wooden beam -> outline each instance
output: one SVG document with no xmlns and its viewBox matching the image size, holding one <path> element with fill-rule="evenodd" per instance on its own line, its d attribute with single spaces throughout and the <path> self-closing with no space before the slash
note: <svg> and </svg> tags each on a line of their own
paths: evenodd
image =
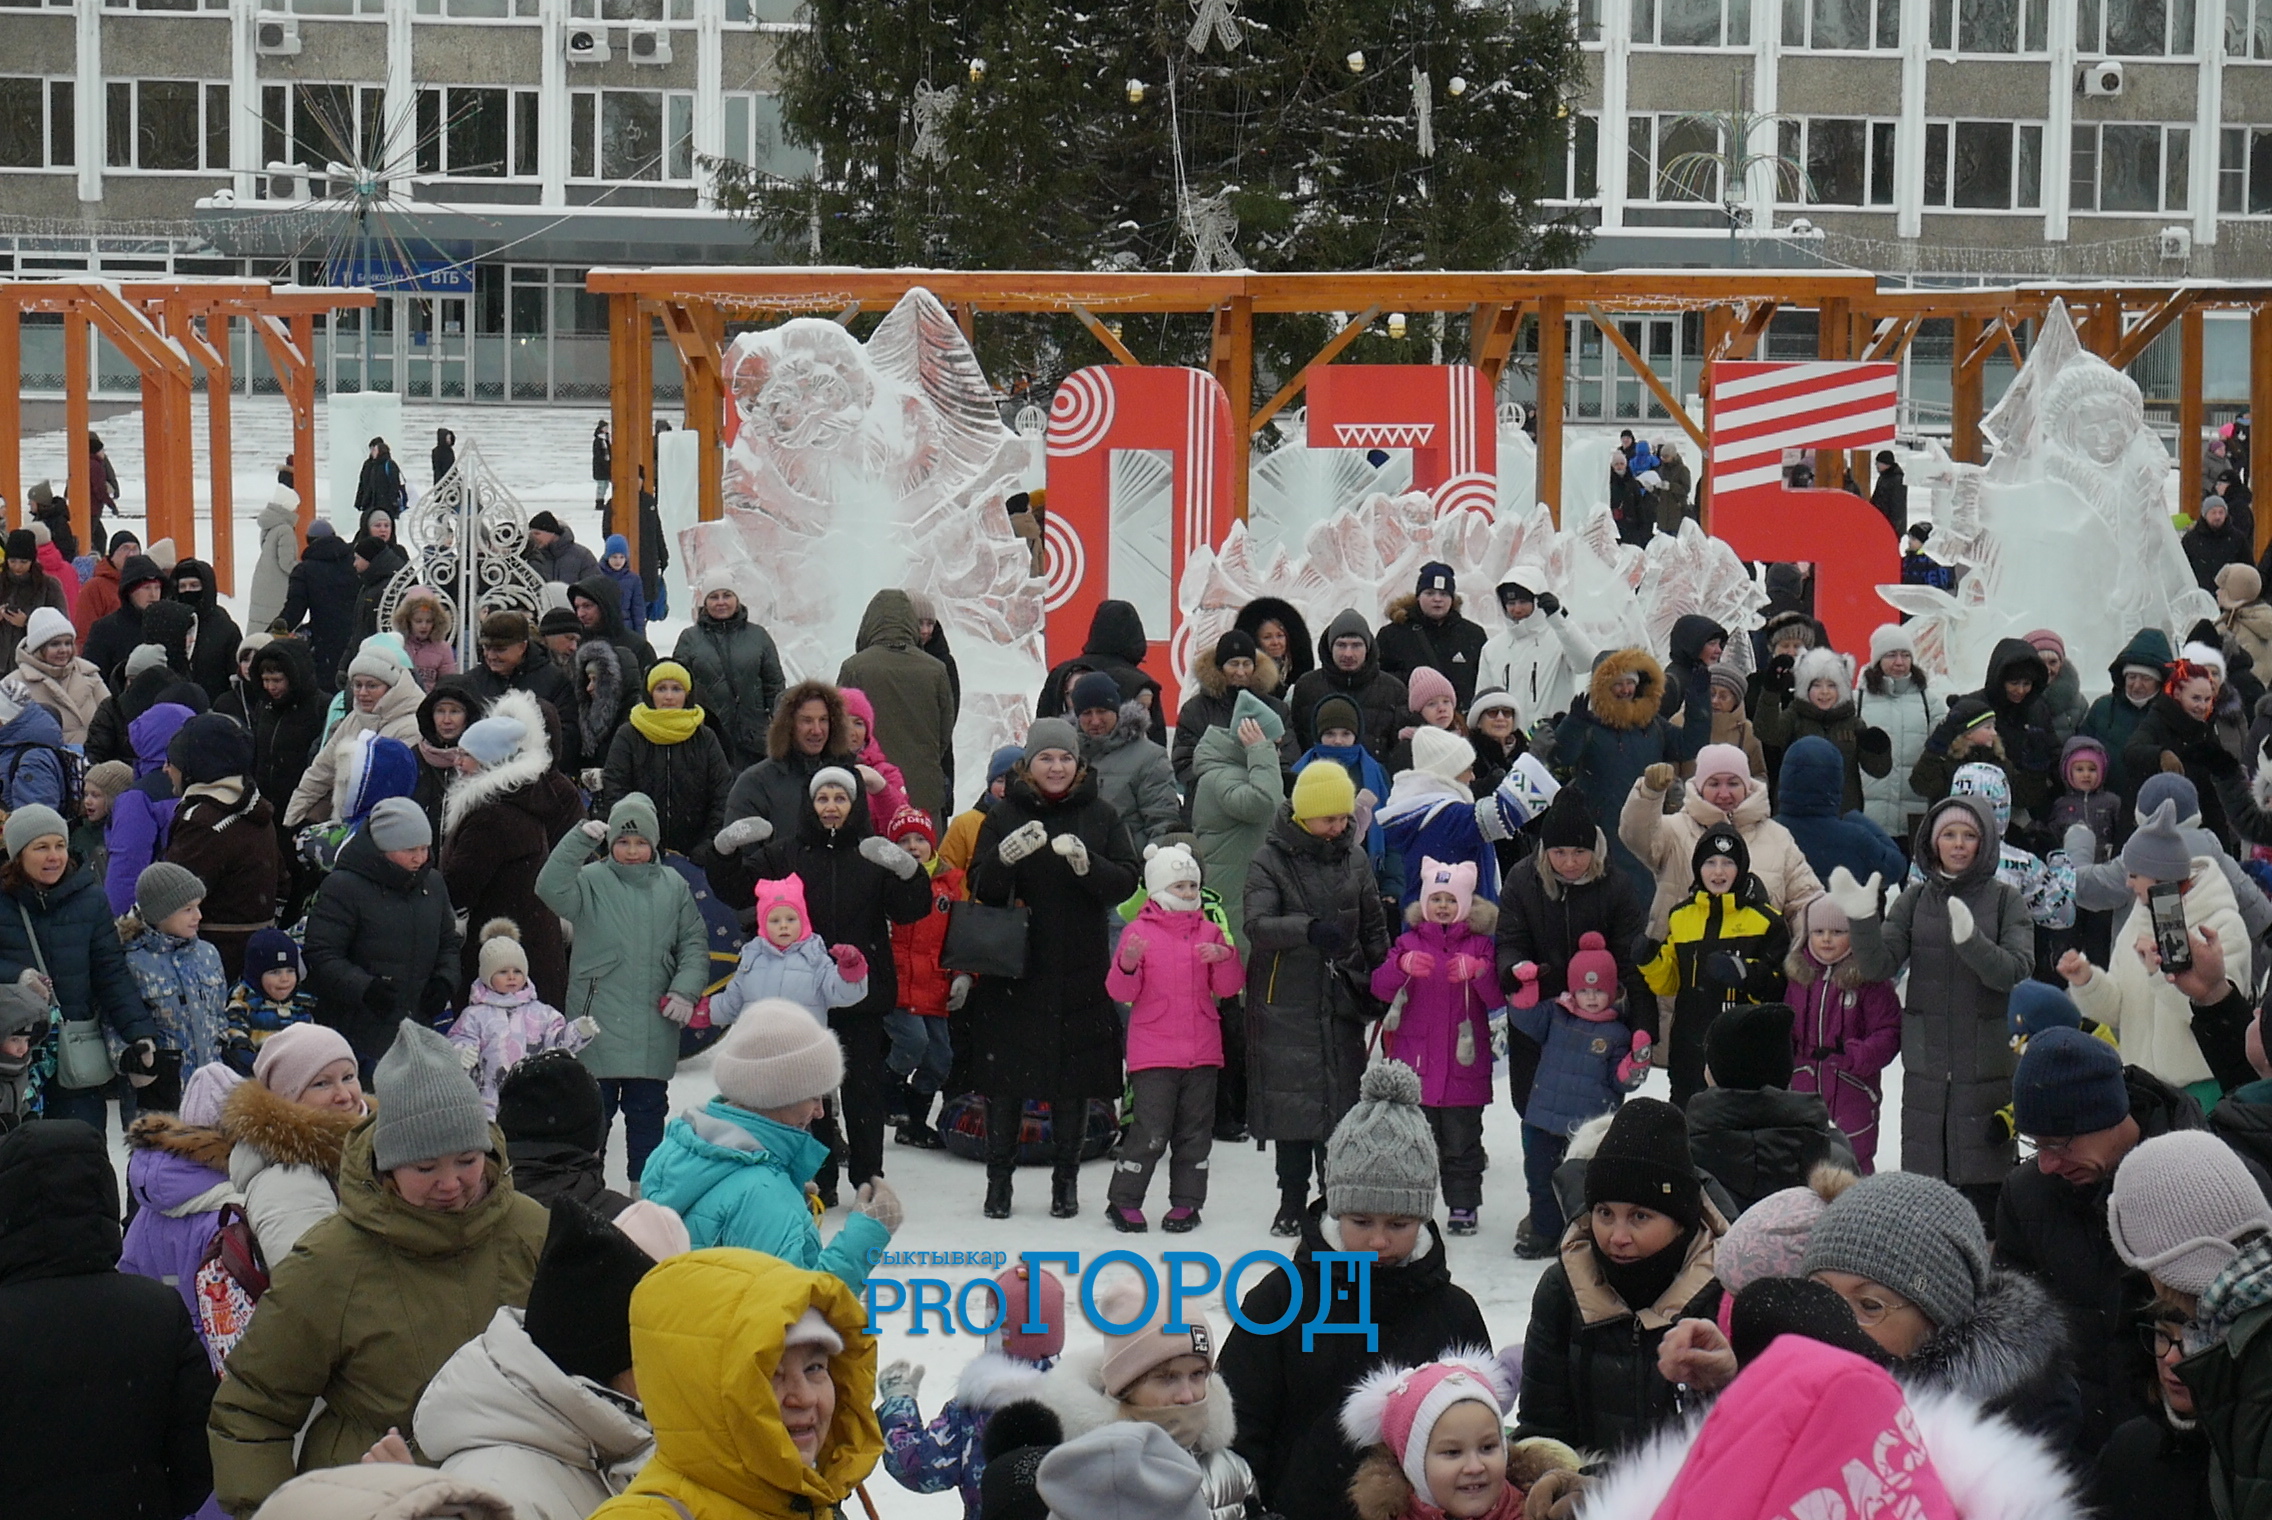
<svg viewBox="0 0 2272 1520">
<path fill-rule="evenodd" d="M 1257 433 L 1305 388 L 1308 370 L 1313 366 L 1329 364 L 1379 316 L 1379 307 L 1369 307 L 1342 327 L 1249 421 L 1247 430 L 1250 436 Z"/>
<path fill-rule="evenodd" d="M 1598 306 L 1588 302 L 1584 309 L 1591 320 L 1621 357 L 1636 373 L 1645 385 L 1687 434 L 1701 453 L 1708 452 L 1707 436 L 1704 430 L 1691 418 L 1678 398 Z"/>
<path fill-rule="evenodd" d="M 1130 366 L 1141 366 L 1142 362 L 1106 324 L 1098 318 L 1085 306 L 1076 303 L 1072 308 L 1073 312 L 1096 340 L 1119 364 Z"/>
<path fill-rule="evenodd" d="M 849 326 L 853 319 L 859 314 L 863 307 L 863 302 L 855 300 L 847 305 L 835 315 L 834 320 L 841 326 Z"/>
<path fill-rule="evenodd" d="M 701 441 L 698 482 L 700 522 L 721 521 L 723 513 L 722 476 L 713 465 L 721 427 L 724 390 L 721 367 L 722 320 L 714 304 L 705 302 L 664 302 L 660 308 L 661 321 L 680 363 L 685 401 L 684 419 Z M 636 499 L 619 506 L 614 516 L 620 533 L 627 514 L 632 526 L 627 538 L 636 532 Z M 649 434 L 648 457 L 652 462 L 652 438 Z M 650 467 L 649 482 L 654 484 L 654 472 Z"/>
<path fill-rule="evenodd" d="M 652 387 L 638 383 L 642 355 L 651 362 L 651 341 L 648 322 L 637 295 L 620 293 L 609 296 L 610 362 L 610 505 L 606 520 L 612 525 L 618 521 L 616 502 L 636 502 L 637 472 L 641 458 L 638 440 L 649 435 L 652 427 Z"/>
<path fill-rule="evenodd" d="M 1753 358 L 1780 306 L 1772 296 L 1740 303 L 1741 320 L 1729 319 L 1718 344 L 1708 344 L 1706 357 L 1710 360 L 1742 361 Z"/>
<path fill-rule="evenodd" d="M 1538 429 L 1536 494 L 1559 527 L 1562 520 L 1561 482 L 1568 332 L 1565 301 L 1561 296 L 1545 296 L 1538 301 L 1537 314 L 1539 336 L 1536 402 Z"/>
<path fill-rule="evenodd" d="M 230 410 L 232 365 L 229 349 L 229 317 L 221 311 L 203 314 L 204 328 L 180 303 L 162 303 L 168 332 L 206 372 L 208 406 L 209 480 L 211 555 L 219 593 L 233 596 L 233 469 Z M 218 343 L 209 336 L 218 331 Z"/>
<path fill-rule="evenodd" d="M 1959 463 L 1981 463 L 1981 441 L 1979 427 L 1983 412 L 1982 364 L 1993 343 L 1983 329 L 1982 319 L 1968 316 L 1954 317 L 1956 362 L 1951 369 L 1951 458 Z"/>
<path fill-rule="evenodd" d="M 6 524 L 11 530 L 24 524 L 24 503 L 22 491 L 22 420 L 20 404 L 0 404 L 0 496 L 6 500 Z M 20 312 L 14 303 L 0 297 L 0 381 L 11 394 L 20 395 L 21 375 Z"/>
<path fill-rule="evenodd" d="M 2143 317 L 2115 340 L 2112 352 L 2107 357 L 2109 363 L 2119 369 L 2126 368 L 2140 357 L 2148 346 L 2181 314 L 2197 310 L 2191 289 L 2181 288 L 2147 310 Z M 2110 313 L 2111 321 L 2118 326 L 2122 317 L 2122 308 L 2117 304 L 2101 310 Z"/>
<path fill-rule="evenodd" d="M 2205 319 L 2200 307 L 2187 305 L 2179 319 L 2180 347 L 2178 386 L 2179 390 L 2179 414 L 2177 434 L 2177 462 L 2179 473 L 2179 509 L 2189 517 L 2195 513 L 2207 494 L 2203 477 L 2204 427 L 2205 417 L 2203 396 Z"/>
<path fill-rule="evenodd" d="M 2250 315 L 2249 342 L 2249 377 L 2252 426 L 2259 419 L 2272 418 L 2272 301 L 2252 307 Z M 2272 545 L 2272 510 L 2255 512 L 2255 547 L 2260 557 Z M 2272 456 L 2272 432 L 2268 434 L 2263 454 L 2251 438 L 2250 467 L 2251 483 L 2269 478 L 2266 472 L 2255 469 L 2257 461 Z"/>
<path fill-rule="evenodd" d="M 2009 342 L 2010 336 L 2006 317 L 1999 316 L 1989 320 L 1969 346 L 1959 344 L 1959 367 L 1978 374 L 1995 350 Z"/>
<path fill-rule="evenodd" d="M 64 312 L 64 349 L 68 502 L 72 505 L 83 543 L 94 544 L 93 519 L 93 495 L 88 444 L 90 425 L 89 391 L 90 383 L 89 323 L 84 315 L 72 307 Z M 94 553 L 103 553 L 108 544 L 95 544 Z"/>
<path fill-rule="evenodd" d="M 1247 520 L 1252 431 L 1238 425 L 1252 411 L 1253 373 L 1253 301 L 1242 294 L 1226 301 L 1216 311 L 1212 338 L 1210 368 L 1226 394 L 1232 424 L 1231 507 L 1236 521 Z"/>
<path fill-rule="evenodd" d="M 1845 361 L 1852 357 L 1851 304 L 1843 297 L 1823 300 L 1818 309 L 1818 358 L 1827 361 Z M 1815 450 L 1815 480 L 1818 488 L 1841 489 L 1849 468 L 1843 451 L 1831 448 Z"/>
<path fill-rule="evenodd" d="M 1505 371 L 1524 317 L 1531 310 L 1529 302 L 1508 302 L 1479 305 L 1470 318 L 1470 361 L 1483 375 L 1486 383 L 1494 392 Z"/>
</svg>

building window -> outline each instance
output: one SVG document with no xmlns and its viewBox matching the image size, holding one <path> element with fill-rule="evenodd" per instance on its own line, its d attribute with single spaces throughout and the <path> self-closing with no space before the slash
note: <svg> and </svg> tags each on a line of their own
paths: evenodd
<svg viewBox="0 0 2272 1520">
<path fill-rule="evenodd" d="M 2272 60 L 2272 0 L 2226 0 L 2225 23 L 2225 44 L 2229 59 Z"/>
<path fill-rule="evenodd" d="M 286 161 L 321 173 L 331 163 L 352 161 L 364 166 L 381 167 L 388 153 L 383 87 L 299 81 L 291 85 L 271 84 L 262 86 L 262 166 Z M 413 145 L 400 143 L 391 146 L 394 157 L 409 157 Z"/>
<path fill-rule="evenodd" d="M 1970 54 L 2003 55 L 2019 53 L 2041 54 L 2047 50 L 2050 0 L 1931 0 L 1928 21 L 1928 44 L 1932 49 Z"/>
<path fill-rule="evenodd" d="M 1900 44 L 1900 0 L 1783 0 L 1782 43 L 1787 47 L 1830 51 L 1897 50 Z"/>
<path fill-rule="evenodd" d="M 1895 122 L 1840 118 L 1809 118 L 1779 123 L 1777 149 L 1784 166 L 1777 169 L 1776 199 L 1785 204 L 1803 204 L 1841 206 L 1888 206 L 1894 203 Z M 1803 185 L 1794 171 L 1804 169 Z"/>
<path fill-rule="evenodd" d="M 421 88 L 417 96 L 420 172 L 459 178 L 535 177 L 538 173 L 538 91 L 451 86 Z"/>
<path fill-rule="evenodd" d="M 2184 212 L 2188 205 L 2190 127 L 2107 123 L 2075 125 L 2070 170 L 2070 208 L 2075 211 L 2158 213 Z"/>
<path fill-rule="evenodd" d="M 1748 47 L 1750 43 L 1750 0 L 1632 0 L 1632 40 L 1637 43 L 1670 47 Z"/>
<path fill-rule="evenodd" d="M 150 171 L 228 170 L 228 88 L 227 84 L 169 80 L 112 81 L 106 85 L 106 165 L 112 169 Z"/>
<path fill-rule="evenodd" d="M 817 160 L 811 150 L 787 141 L 782 123 L 779 96 L 766 93 L 735 93 L 724 96 L 722 157 L 744 163 L 763 173 L 782 179 L 804 178 L 811 173 Z"/>
<path fill-rule="evenodd" d="M 539 15 L 537 0 L 416 0 L 416 14 L 423 18 L 477 19 L 484 20 L 519 18 L 534 19 Z"/>
<path fill-rule="evenodd" d="M 75 161 L 74 144 L 75 119 L 72 81 L 29 78 L 0 78 L 0 168 L 36 169 L 73 167 Z"/>
<path fill-rule="evenodd" d="M 693 95 L 687 91 L 611 90 L 577 90 L 570 95 L 570 178 L 590 180 L 691 182 L 694 173 L 691 135 Z"/>
<path fill-rule="evenodd" d="M 1924 206 L 1971 210 L 2035 210 L 2041 207 L 2043 127 L 2037 123 L 1974 121 L 1943 121 L 1925 124 Z"/>
<path fill-rule="evenodd" d="M 2272 128 L 2229 127 L 2221 129 L 2218 187 L 2218 212 L 2236 215 L 2272 215 Z"/>
<path fill-rule="evenodd" d="M 2191 56 L 2194 52 L 2196 0 L 2077 0 L 2077 49 L 2080 54 L 2125 57 Z"/>
<path fill-rule="evenodd" d="M 329 17 L 348 17 L 361 16 L 376 19 L 383 19 L 385 0 L 284 0 L 284 4 L 293 14 Z"/>
<path fill-rule="evenodd" d="M 1671 113 L 1628 117 L 1627 199 L 1634 202 L 1719 203 L 1724 169 L 1720 130 L 1707 121 Z"/>
</svg>

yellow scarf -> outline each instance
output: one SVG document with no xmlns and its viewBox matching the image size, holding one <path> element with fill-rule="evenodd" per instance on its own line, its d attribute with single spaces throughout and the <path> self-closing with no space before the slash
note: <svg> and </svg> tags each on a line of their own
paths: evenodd
<svg viewBox="0 0 2272 1520">
<path fill-rule="evenodd" d="M 705 710 L 698 705 L 680 709 L 657 709 L 642 702 L 631 710 L 630 720 L 635 730 L 651 742 L 662 745 L 675 745 L 689 740 L 705 721 Z"/>
</svg>

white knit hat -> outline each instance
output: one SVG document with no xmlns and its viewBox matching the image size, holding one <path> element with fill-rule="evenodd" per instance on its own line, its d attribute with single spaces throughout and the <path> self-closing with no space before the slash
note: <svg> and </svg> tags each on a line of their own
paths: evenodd
<svg viewBox="0 0 2272 1520">
<path fill-rule="evenodd" d="M 1873 629 L 1870 640 L 1870 656 L 1873 664 L 1896 652 L 1907 653 L 1914 658 L 1916 650 L 1913 637 L 1902 624 L 1885 624 Z"/>
<path fill-rule="evenodd" d="M 521 971 L 525 976 L 529 970 L 528 958 L 521 942 L 517 924 L 509 918 L 492 918 L 480 927 L 477 979 L 485 985 L 499 971 L 509 968 Z"/>
<path fill-rule="evenodd" d="M 34 609 L 29 616 L 22 645 L 35 651 L 52 640 L 63 637 L 76 637 L 76 631 L 69 617 L 54 608 L 43 605 Z"/>
<path fill-rule="evenodd" d="M 1145 849 L 1144 886 L 1149 897 L 1164 908 L 1180 908 L 1192 906 L 1163 896 L 1169 886 L 1183 882 L 1201 884 L 1203 875 L 1198 859 L 1186 846 L 1150 844 Z"/>
<path fill-rule="evenodd" d="M 844 1081 L 844 1056 L 836 1036 L 800 1005 L 782 998 L 762 998 L 745 1007 L 715 1051 L 711 1073 L 721 1095 L 732 1105 L 755 1113 L 777 1109 L 830 1093 Z"/>
<path fill-rule="evenodd" d="M 832 1356 L 840 1354 L 844 1351 L 844 1340 L 819 1309 L 809 1306 L 784 1334 L 783 1348 L 799 1345 L 820 1345 Z"/>
<path fill-rule="evenodd" d="M 349 676 L 376 679 L 391 687 L 396 685 L 409 674 L 399 646 L 374 635 L 364 641 L 349 666 Z"/>
<path fill-rule="evenodd" d="M 1475 768 L 1475 750 L 1467 740 L 1449 730 L 1423 725 L 1414 731 L 1411 738 L 1413 769 L 1455 782 Z"/>
<path fill-rule="evenodd" d="M 2272 1212 L 2237 1153 L 2207 1130 L 2180 1130 L 2149 1139 L 2130 1152 L 2116 1171 L 2107 1207 L 2109 1231 L 2116 1252 L 2127 1265 L 2180 1292 L 2201 1295 L 2237 1253 L 2236 1240 L 2250 1230 L 2272 1229 Z"/>
</svg>

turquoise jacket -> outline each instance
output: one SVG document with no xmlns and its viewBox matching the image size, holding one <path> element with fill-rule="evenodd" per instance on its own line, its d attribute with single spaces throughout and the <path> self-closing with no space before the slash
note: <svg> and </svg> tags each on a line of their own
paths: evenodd
<svg viewBox="0 0 2272 1520">
<path fill-rule="evenodd" d="M 880 1222 L 862 1213 L 850 1216 L 832 1243 L 822 1246 L 817 1215 L 804 1191 L 826 1158 L 828 1148 L 810 1134 L 737 1107 L 717 1097 L 700 1110 L 689 1110 L 670 1121 L 660 1146 L 649 1157 L 640 1180 L 641 1197 L 671 1208 L 682 1216 L 695 1249 L 724 1246 L 759 1250 L 805 1270 L 831 1272 L 856 1293 L 864 1289 L 869 1250 L 887 1245 L 891 1236 Z"/>
</svg>

